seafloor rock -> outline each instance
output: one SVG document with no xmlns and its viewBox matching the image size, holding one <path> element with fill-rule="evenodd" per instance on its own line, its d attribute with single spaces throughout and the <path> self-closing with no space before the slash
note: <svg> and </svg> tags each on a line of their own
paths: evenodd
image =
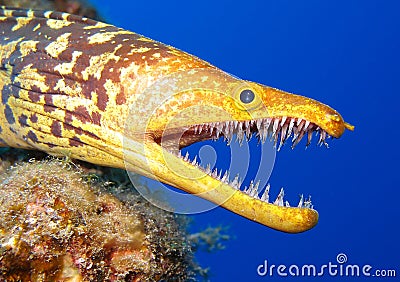
<svg viewBox="0 0 400 282">
<path fill-rule="evenodd" d="M 35 161 L 15 165 L 0 175 L 0 281 L 152 281 L 156 280 L 181 281 L 193 278 L 193 265 L 191 248 L 186 234 L 173 214 L 162 211 L 149 205 L 138 196 L 130 193 L 124 203 L 107 192 L 105 188 L 98 185 L 90 185 L 92 178 L 85 178 L 81 171 L 70 163 L 58 160 L 50 161 Z"/>
</svg>

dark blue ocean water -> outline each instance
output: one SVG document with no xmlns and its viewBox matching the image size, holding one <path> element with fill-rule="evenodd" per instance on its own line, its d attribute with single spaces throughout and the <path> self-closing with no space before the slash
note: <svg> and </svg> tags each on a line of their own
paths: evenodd
<svg viewBox="0 0 400 282">
<path fill-rule="evenodd" d="M 257 273 L 257 267 L 266 260 L 269 265 L 313 265 L 320 267 L 325 264 L 371 266 L 370 274 L 374 275 L 376 270 L 396 269 L 397 278 L 381 278 L 381 281 L 398 281 L 400 274 L 400 249 L 398 228 L 400 216 L 399 154 L 398 143 L 399 138 L 400 26 L 400 2 L 387 0 L 288 1 L 284 0 L 210 1 L 157 1 L 91 0 L 109 22 L 179 48 L 210 62 L 222 69 L 243 78 L 314 98 L 330 105 L 339 111 L 347 121 L 357 126 L 354 133 L 346 132 L 342 138 L 331 142 L 329 149 L 312 146 L 305 151 L 302 145 L 293 150 L 288 147 L 279 152 L 270 181 L 276 195 L 281 186 L 285 187 L 290 201 L 294 203 L 299 193 L 312 194 L 315 208 L 319 211 L 320 221 L 314 229 L 298 235 L 281 233 L 252 222 L 219 208 L 194 217 L 195 225 L 201 228 L 220 225 L 230 225 L 229 233 L 235 237 L 226 243 L 226 249 L 215 253 L 198 253 L 198 260 L 202 266 L 211 268 L 211 281 L 268 281 L 292 279 L 305 280 L 291 276 L 286 268 L 289 277 L 280 278 L 276 269 L 262 278 Z M 338 273 L 334 277 L 326 268 L 324 276 L 312 279 L 335 281 L 360 281 L 361 278 L 347 277 Z M 336 257 L 341 253 L 347 255 L 347 262 L 339 264 Z"/>
</svg>

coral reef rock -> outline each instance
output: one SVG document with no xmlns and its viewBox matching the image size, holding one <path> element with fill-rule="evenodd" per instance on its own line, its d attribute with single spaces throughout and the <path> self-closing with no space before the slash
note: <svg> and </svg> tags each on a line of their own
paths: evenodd
<svg viewBox="0 0 400 282">
<path fill-rule="evenodd" d="M 56 160 L 34 161 L 14 165 L 0 175 L 0 281 L 154 281 L 158 280 L 171 281 L 185 281 L 193 278 L 193 256 L 188 237 L 176 216 L 158 209 L 148 204 L 137 195 L 130 193 L 124 203 L 109 193 L 106 188 L 83 174 L 81 170 L 71 163 L 55 159 Z"/>
</svg>

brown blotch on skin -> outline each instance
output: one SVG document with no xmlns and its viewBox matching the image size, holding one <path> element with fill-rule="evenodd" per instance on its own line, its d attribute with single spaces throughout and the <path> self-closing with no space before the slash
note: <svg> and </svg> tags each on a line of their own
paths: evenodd
<svg viewBox="0 0 400 282">
<path fill-rule="evenodd" d="M 92 112 L 92 120 L 93 124 L 98 125 L 100 125 L 101 118 L 101 114 L 97 112 Z"/>
<path fill-rule="evenodd" d="M 92 99 L 92 90 L 93 92 L 95 88 L 93 87 L 94 83 L 93 82 L 89 80 L 84 83 L 81 83 L 83 97 L 89 99 L 89 100 Z M 82 69 L 80 69 L 80 65 L 76 65 L 75 67 L 75 71 L 79 73 L 83 71 L 83 67 Z"/>
<path fill-rule="evenodd" d="M 106 108 L 108 101 L 108 96 L 105 94 L 99 94 L 98 97 L 97 107 L 102 111 L 104 111 Z"/>
<path fill-rule="evenodd" d="M 123 92 L 122 90 L 117 96 L 116 99 L 116 103 L 117 105 L 121 105 L 126 103 L 126 97 L 124 93 Z"/>
<path fill-rule="evenodd" d="M 44 96 L 45 104 L 50 106 L 54 106 L 53 100 L 53 96 L 50 94 L 45 94 Z"/>
<path fill-rule="evenodd" d="M 39 140 L 38 139 L 35 133 L 34 132 L 30 130 L 27 135 L 26 137 L 31 140 L 35 143 Z"/>
<path fill-rule="evenodd" d="M 74 112 L 75 117 L 83 123 L 86 123 L 91 122 L 92 119 L 88 111 L 85 106 L 84 108 L 82 105 L 75 108 Z"/>
<path fill-rule="evenodd" d="M 63 125 L 65 130 L 74 131 L 77 135 L 81 135 L 83 134 L 83 130 L 79 128 L 73 126 L 69 124 L 65 124 Z"/>
<path fill-rule="evenodd" d="M 68 111 L 68 112 L 65 113 L 65 116 L 64 121 L 66 124 L 67 125 L 71 123 L 72 123 L 73 119 L 73 117 L 72 113 Z M 66 125 L 65 128 L 67 128 Z"/>
<path fill-rule="evenodd" d="M 55 111 L 56 109 L 56 107 L 54 106 L 47 105 L 43 105 L 44 111 L 49 113 Z"/>
<path fill-rule="evenodd" d="M 98 108 L 102 111 L 104 111 L 106 108 L 109 98 L 107 94 L 107 92 L 103 85 L 101 87 L 101 91 L 97 91 L 98 95 L 97 104 L 96 104 Z M 102 81 L 103 83 L 106 81 Z"/>
<path fill-rule="evenodd" d="M 25 116 L 27 115 L 21 114 L 18 119 L 18 123 L 19 122 L 21 126 L 28 126 L 27 119 L 29 117 Z"/>
<path fill-rule="evenodd" d="M 29 91 L 28 96 L 31 101 L 31 102 L 36 103 L 40 101 L 40 97 L 39 93 L 33 92 L 34 91 Z"/>
<path fill-rule="evenodd" d="M 65 130 L 73 131 L 78 135 L 85 135 L 97 140 L 100 140 L 100 138 L 96 135 L 90 132 L 86 131 L 85 131 L 80 128 L 75 127 L 69 124 L 64 124 L 63 126 Z"/>
<path fill-rule="evenodd" d="M 78 137 L 74 137 L 71 139 L 69 139 L 69 145 L 72 147 L 77 147 L 84 146 L 85 144 L 81 142 L 81 141 Z"/>
<path fill-rule="evenodd" d="M 11 107 L 7 104 L 6 106 L 5 104 L 4 114 L 7 120 L 8 124 L 10 124 L 10 125 L 15 123 L 15 118 L 12 110 Z"/>
<path fill-rule="evenodd" d="M 101 115 L 101 114 L 97 112 L 93 112 L 91 115 L 85 106 L 79 106 L 75 108 L 73 112 L 66 112 L 64 120 L 66 124 L 71 124 L 74 118 L 75 118 L 83 123 L 91 123 L 95 125 L 100 125 Z"/>
<path fill-rule="evenodd" d="M 62 131 L 60 122 L 55 120 L 55 122 L 54 120 L 51 126 L 51 132 L 54 136 L 58 137 L 62 137 Z"/>
<path fill-rule="evenodd" d="M 37 123 L 38 119 L 37 115 L 35 114 L 33 114 L 33 116 L 32 114 L 30 118 L 31 122 L 36 123 Z"/>
</svg>

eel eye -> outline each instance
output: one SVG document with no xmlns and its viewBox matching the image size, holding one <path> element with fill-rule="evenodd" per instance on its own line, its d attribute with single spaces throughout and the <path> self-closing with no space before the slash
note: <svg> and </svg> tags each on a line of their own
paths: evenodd
<svg viewBox="0 0 400 282">
<path fill-rule="evenodd" d="M 255 96 L 254 92 L 252 90 L 246 89 L 247 90 L 243 90 L 240 94 L 240 98 L 241 102 L 245 103 L 243 104 L 248 104 L 252 102 L 254 100 Z"/>
</svg>

